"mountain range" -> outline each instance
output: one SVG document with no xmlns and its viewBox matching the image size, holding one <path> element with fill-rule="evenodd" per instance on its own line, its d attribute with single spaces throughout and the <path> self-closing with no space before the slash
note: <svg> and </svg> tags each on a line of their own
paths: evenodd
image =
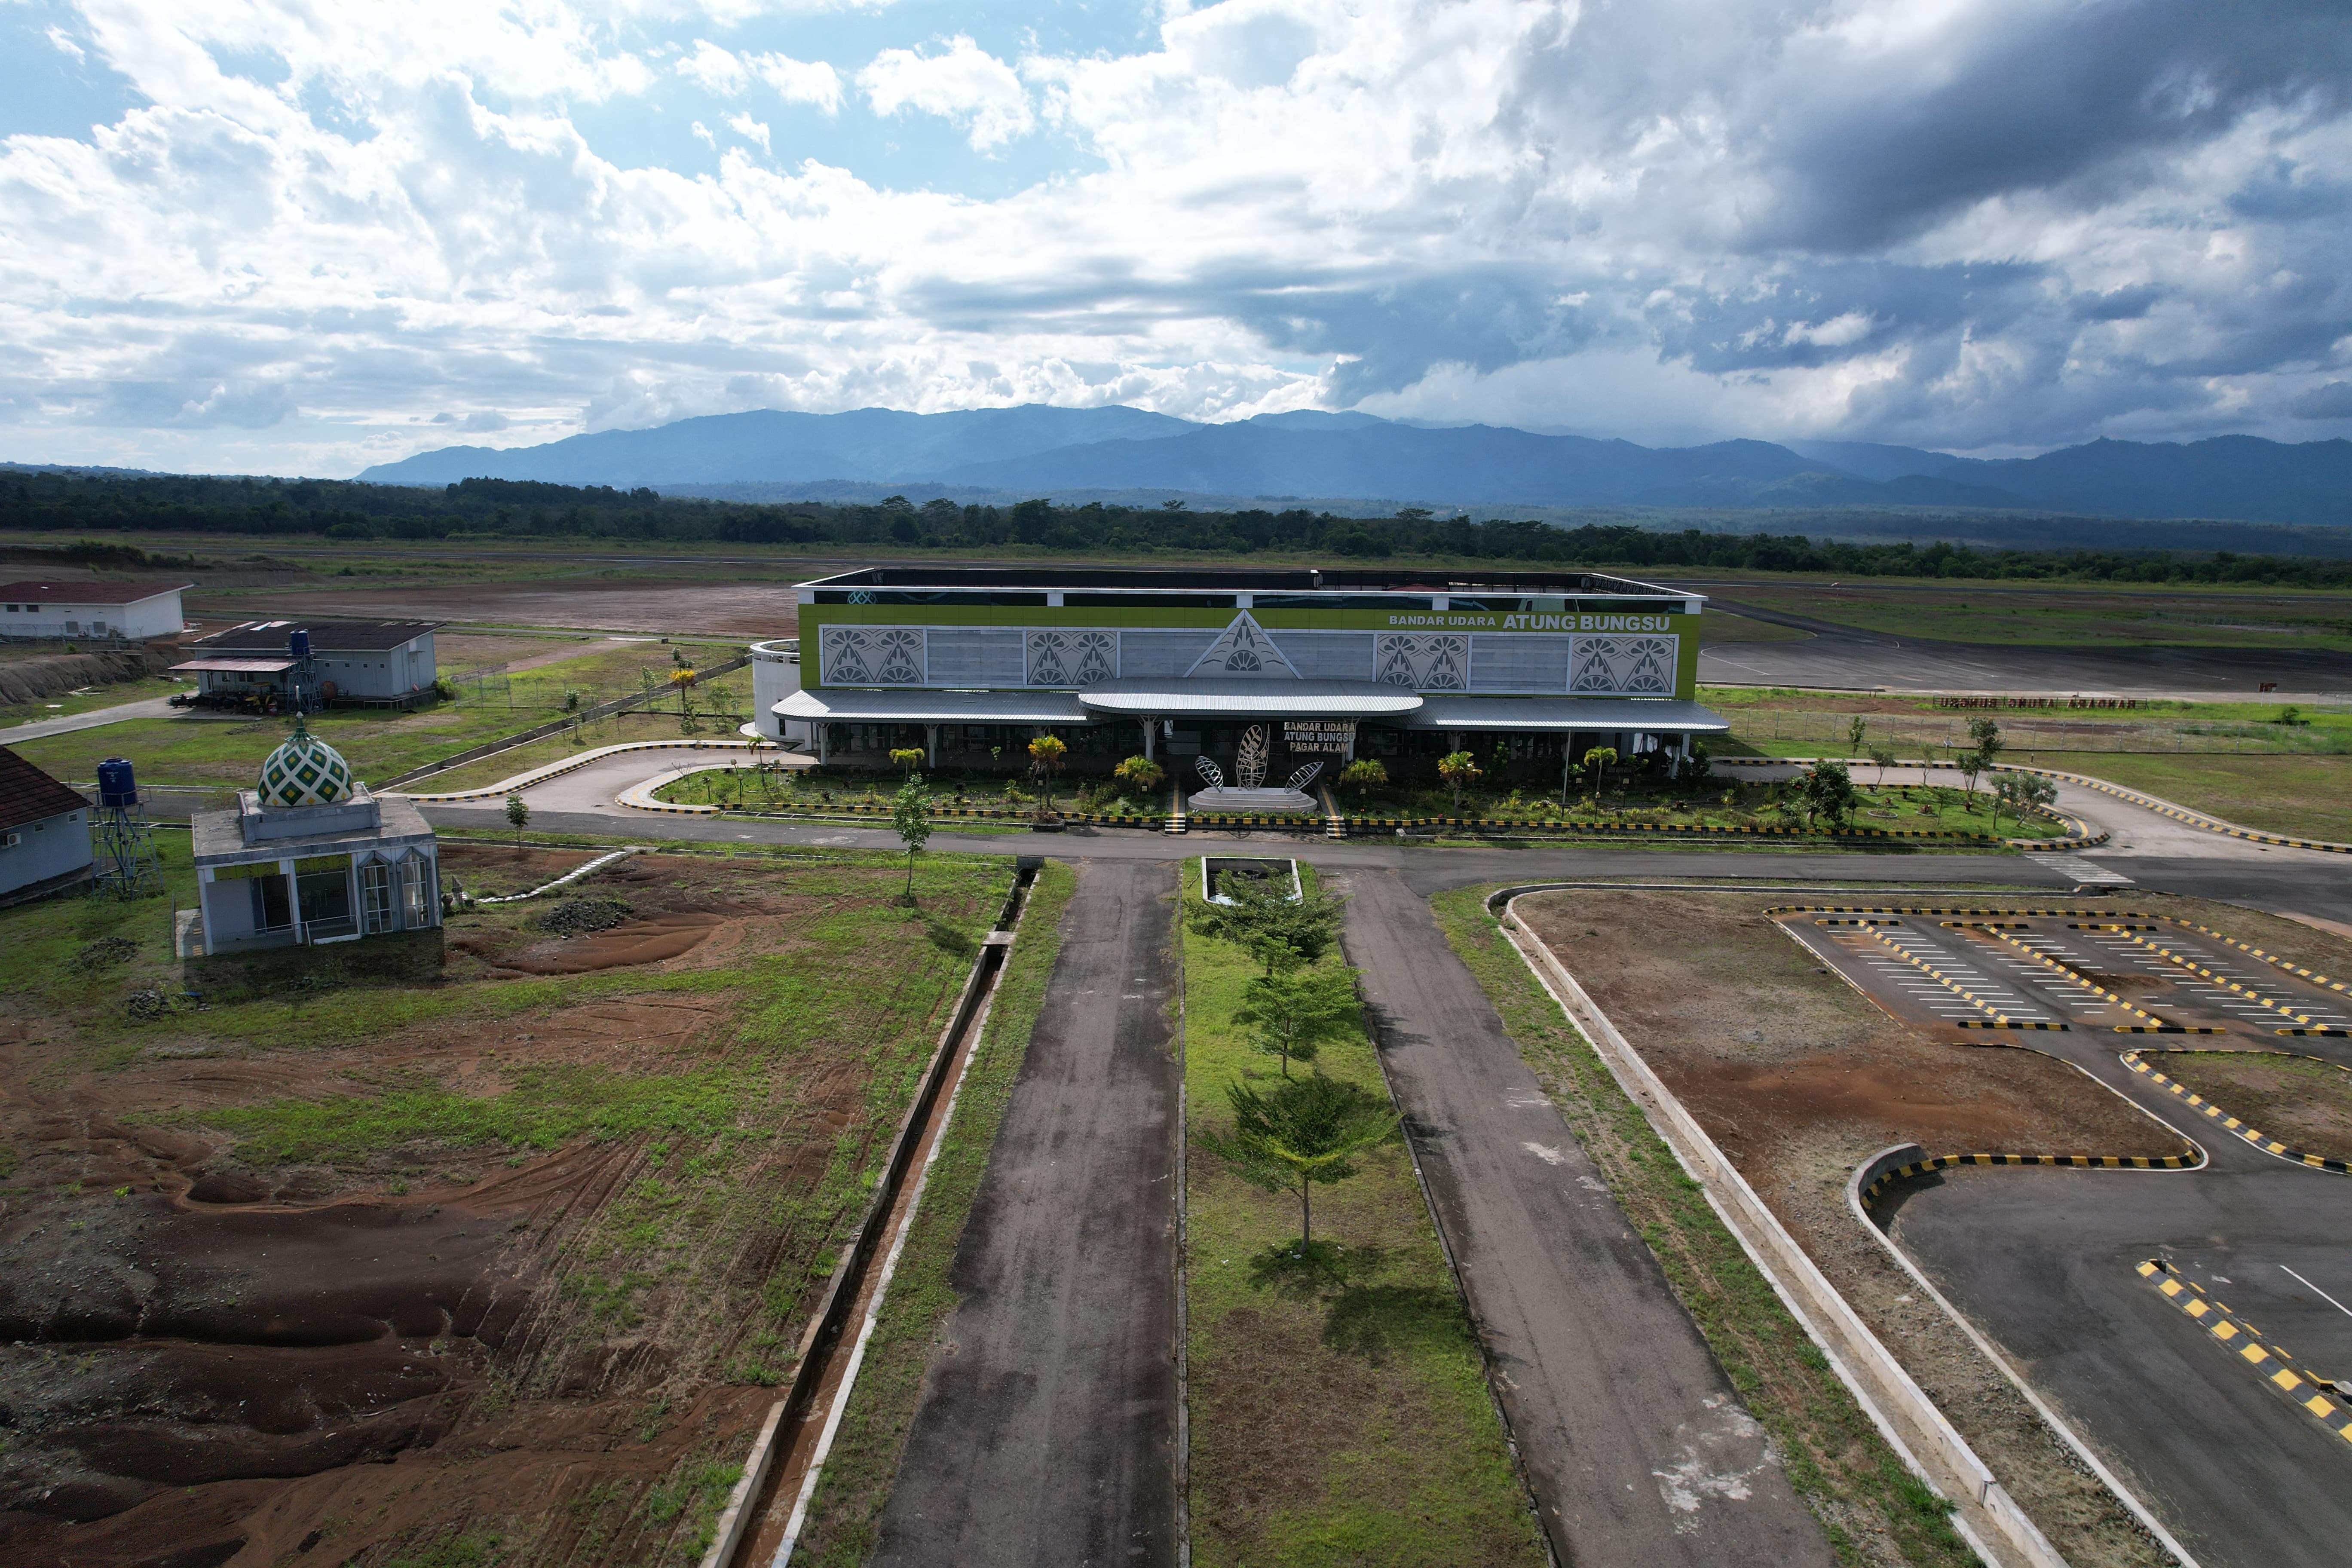
<svg viewBox="0 0 2352 1568">
<path fill-rule="evenodd" d="M 2049 510 L 2092 516 L 2234 520 L 2352 526 L 2352 440 L 2284 444 L 2241 435 L 2182 444 L 2101 440 L 2027 458 L 1988 460 L 1874 443 L 1727 441 L 1677 448 L 1484 425 L 1442 426 L 1308 410 L 1209 426 L 1123 406 L 1078 409 L 1030 405 L 925 415 L 875 408 L 828 415 L 765 410 L 692 418 L 649 429 L 592 433 L 530 447 L 449 447 L 363 470 L 362 481 L 437 486 L 473 477 L 676 490 L 724 485 L 847 482 L 939 486 L 1045 495 L 1118 489 L 1248 496 L 1283 503 L 1371 495 L 1437 506 L 1647 506 L 1678 508 L 1939 507 Z"/>
</svg>

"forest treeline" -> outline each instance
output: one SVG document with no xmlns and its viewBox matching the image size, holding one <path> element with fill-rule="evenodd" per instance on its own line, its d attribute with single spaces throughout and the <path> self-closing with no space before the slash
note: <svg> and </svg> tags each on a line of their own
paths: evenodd
<svg viewBox="0 0 2352 1568">
<path fill-rule="evenodd" d="M 436 489 L 333 480 L 101 474 L 22 469 L 0 473 L 0 530 L 88 535 L 128 531 L 318 537 L 355 542 L 508 537 L 971 551 L 1023 547 L 1069 554 L 1192 554 L 1229 559 L 1265 552 L 1361 560 L 1484 560 L 1649 570 L 1728 569 L 1884 576 L 2352 586 L 2352 561 L 2217 552 L 1989 548 L 1943 542 L 1858 542 L 1765 533 L 1650 529 L 1617 522 L 1566 527 L 1526 520 L 1448 518 L 1408 507 L 1387 518 L 1349 518 L 1302 508 L 1221 511 L 1026 501 L 1002 507 L 888 498 L 874 504 L 753 503 L 611 489 L 476 479 Z"/>
</svg>

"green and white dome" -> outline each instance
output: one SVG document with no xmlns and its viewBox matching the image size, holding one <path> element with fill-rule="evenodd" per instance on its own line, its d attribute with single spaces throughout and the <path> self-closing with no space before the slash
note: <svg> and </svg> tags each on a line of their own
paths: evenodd
<svg viewBox="0 0 2352 1568">
<path fill-rule="evenodd" d="M 329 805 L 348 799 L 354 786 L 348 762 L 328 743 L 310 733 L 299 715 L 294 733 L 268 756 L 259 773 L 258 795 L 263 807 L 293 807 Z"/>
</svg>

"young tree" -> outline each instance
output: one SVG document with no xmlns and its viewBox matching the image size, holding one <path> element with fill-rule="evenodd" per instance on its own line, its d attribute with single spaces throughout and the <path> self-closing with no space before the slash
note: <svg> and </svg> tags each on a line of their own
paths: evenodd
<svg viewBox="0 0 2352 1568">
<path fill-rule="evenodd" d="M 2009 773 L 1997 779 L 1994 789 L 1993 827 L 1998 832 L 2001 806 L 2006 804 L 2020 822 L 2032 811 L 2047 808 L 2056 798 L 2056 787 L 2053 782 L 2038 774 Z"/>
<path fill-rule="evenodd" d="M 1810 827 L 1816 813 L 1827 816 L 1833 828 L 1851 814 L 1856 803 L 1855 793 L 1848 771 L 1842 763 L 1824 759 L 1805 774 L 1801 791 Z"/>
<path fill-rule="evenodd" d="M 1305 1256 L 1311 1244 L 1311 1189 L 1314 1184 L 1333 1184 L 1356 1173 L 1353 1157 L 1398 1136 L 1398 1118 L 1386 1101 L 1353 1083 L 1317 1076 L 1287 1080 L 1263 1096 L 1239 1081 L 1229 1085 L 1228 1095 L 1235 1123 L 1230 1133 L 1210 1130 L 1200 1136 L 1203 1147 L 1232 1164 L 1244 1179 L 1270 1193 L 1297 1192 L 1301 1201 L 1302 1229 L 1297 1256 Z"/>
<path fill-rule="evenodd" d="M 1859 759 L 1865 755 L 1864 743 L 1867 728 L 1866 721 L 1863 716 L 1857 714 L 1850 717 L 1847 734 L 1849 745 L 1847 755 L 1851 759 Z"/>
<path fill-rule="evenodd" d="M 1045 806 L 1049 811 L 1052 806 L 1054 776 L 1066 764 L 1067 746 L 1063 741 L 1049 732 L 1032 739 L 1027 747 L 1033 774 L 1038 778 L 1045 791 Z"/>
<path fill-rule="evenodd" d="M 903 901 L 911 907 L 915 902 L 912 882 L 916 854 L 923 849 L 932 830 L 928 793 L 921 774 L 909 772 L 893 800 L 891 824 L 904 845 L 908 858 L 908 879 Z"/>
<path fill-rule="evenodd" d="M 1114 777 L 1125 787 L 1135 794 L 1149 795 L 1158 790 L 1165 782 L 1167 773 L 1157 762 L 1138 754 L 1122 760 L 1114 770 Z"/>
<path fill-rule="evenodd" d="M 1969 721 L 1969 727 L 1975 750 L 1981 759 L 1984 769 L 1989 771 L 1996 764 L 1999 753 L 2004 749 L 2005 743 L 1996 721 L 1989 717 L 1979 717 Z"/>
<path fill-rule="evenodd" d="M 504 812 L 506 818 L 516 831 L 518 847 L 520 847 L 520 836 L 529 820 L 530 809 L 520 792 L 517 791 L 509 794 L 505 800 Z"/>
<path fill-rule="evenodd" d="M 1979 776 L 1985 771 L 1989 761 L 1979 752 L 1970 751 L 1959 753 L 1953 758 L 1954 764 L 1963 775 L 1967 787 L 1964 806 L 1968 811 L 1973 812 L 1973 799 Z"/>
<path fill-rule="evenodd" d="M 1352 985 L 1353 972 L 1343 966 L 1317 965 L 1263 974 L 1248 983 L 1243 1007 L 1234 1016 L 1237 1023 L 1256 1026 L 1249 1037 L 1256 1050 L 1279 1057 L 1286 1079 L 1291 1059 L 1311 1064 L 1324 1042 L 1347 1036 L 1354 1026 L 1358 1003 Z"/>
<path fill-rule="evenodd" d="M 1318 889 L 1294 901 L 1286 890 L 1229 879 L 1225 894 L 1231 903 L 1193 900 L 1188 905 L 1188 928 L 1198 935 L 1234 942 L 1260 963 L 1265 974 L 1288 972 L 1318 963 L 1337 946 L 1345 901 Z"/>
<path fill-rule="evenodd" d="M 901 768 L 902 773 L 911 776 L 926 761 L 925 752 L 919 748 L 894 748 L 887 752 L 889 763 Z"/>
<path fill-rule="evenodd" d="M 1883 788 L 1885 771 L 1895 763 L 1897 758 L 1892 750 L 1883 746 L 1871 748 L 1868 758 L 1877 770 L 1874 786 Z"/>
<path fill-rule="evenodd" d="M 1457 751 L 1442 757 L 1437 765 L 1438 775 L 1451 787 L 1455 812 L 1459 813 L 1463 792 L 1482 774 L 1472 754 L 1466 751 Z"/>
<path fill-rule="evenodd" d="M 1365 758 L 1349 762 L 1340 772 L 1337 781 L 1340 787 L 1356 795 L 1360 798 L 1370 790 L 1385 786 L 1390 779 L 1383 763 L 1375 759 Z"/>
</svg>

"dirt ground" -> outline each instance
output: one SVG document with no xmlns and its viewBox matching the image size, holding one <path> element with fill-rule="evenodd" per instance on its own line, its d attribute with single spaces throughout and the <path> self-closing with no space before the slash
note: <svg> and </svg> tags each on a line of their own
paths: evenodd
<svg viewBox="0 0 2352 1568">
<path fill-rule="evenodd" d="M 887 985 L 799 973 L 855 967 L 811 931 L 886 909 L 898 884 L 886 869 L 642 855 L 574 886 L 627 905 L 616 924 L 569 937 L 546 930 L 547 900 L 457 917 L 440 986 L 250 1005 L 269 1043 L 168 1020 L 124 1048 L 80 1049 L 95 1021 L 0 1007 L 0 1125 L 13 1155 L 0 1228 L 0 1389 L 8 1463 L 0 1468 L 0 1562 L 184 1568 L 217 1564 L 691 1562 L 862 1198 L 856 1173 L 891 1134 L 902 1058 L 920 1059 L 961 982 L 956 922 L 983 929 L 994 904 L 978 876 L 934 905 L 930 927 L 891 914 L 875 939 L 911 952 L 858 952 Z M 551 1080 L 584 1109 L 588 1127 L 557 1137 L 452 1135 L 451 1106 L 476 1113 L 549 1093 Z M 444 862 L 478 892 L 532 886 L 585 860 L 584 854 L 450 845 Z M 418 1115 L 417 1131 L 334 1138 L 301 1109 Z M 299 1037 L 303 1009 L 380 1007 L 384 1026 Z M 677 1096 L 732 1095 L 715 1117 L 688 1099 L 668 1120 L 635 1114 L 644 1085 Z"/>
<path fill-rule="evenodd" d="M 2147 1064 L 2268 1136 L 2304 1152 L 2352 1160 L 2352 1074 L 2330 1062 L 2298 1054 L 2258 1051 L 2147 1052 L 2142 1058 Z"/>
<path fill-rule="evenodd" d="M 1932 1152 L 2087 1152 L 2154 1155 L 2184 1152 L 2181 1140 L 2076 1068 L 2028 1047 L 1943 1046 L 1913 1034 L 1830 973 L 1762 914 L 1786 899 L 1751 895 L 1580 890 L 1526 900 L 1517 907 L 1729 1156 L 1821 1267 L 2077 1568 L 2154 1563 L 2143 1542 L 2095 1483 L 2082 1474 L 2025 1403 L 1850 1216 L 1843 1187 L 1853 1166 L 1887 1145 L 1916 1141 Z"/>
<path fill-rule="evenodd" d="M 354 586 L 291 585 L 259 595 L 247 590 L 227 597 L 200 588 L 185 596 L 191 613 L 207 622 L 246 619 L 264 613 L 299 613 L 351 618 L 414 617 L 476 624 L 559 626 L 651 634 L 726 634 L 755 638 L 792 637 L 796 633 L 798 608 L 786 581 L 627 581 L 618 574 L 550 581 L 464 584 L 362 582 Z"/>
</svg>

